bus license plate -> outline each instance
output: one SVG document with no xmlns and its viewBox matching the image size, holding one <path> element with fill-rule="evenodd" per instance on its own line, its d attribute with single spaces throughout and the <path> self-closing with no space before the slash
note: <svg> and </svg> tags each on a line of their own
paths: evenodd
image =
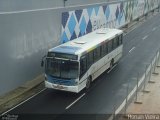
<svg viewBox="0 0 160 120">
<path fill-rule="evenodd" d="M 52 86 L 57 89 L 64 89 L 64 87 L 60 85 L 54 86 L 56 85 Z"/>
</svg>

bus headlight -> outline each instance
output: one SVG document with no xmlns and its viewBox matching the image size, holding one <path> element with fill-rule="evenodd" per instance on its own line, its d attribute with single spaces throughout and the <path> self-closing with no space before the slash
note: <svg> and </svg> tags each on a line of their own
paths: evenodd
<svg viewBox="0 0 160 120">
<path fill-rule="evenodd" d="M 45 73 L 45 82 L 47 79 L 47 77 Z"/>
</svg>

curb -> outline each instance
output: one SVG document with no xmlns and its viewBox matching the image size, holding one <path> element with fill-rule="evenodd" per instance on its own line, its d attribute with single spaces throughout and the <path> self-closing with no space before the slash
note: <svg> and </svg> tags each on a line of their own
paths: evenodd
<svg viewBox="0 0 160 120">
<path fill-rule="evenodd" d="M 8 93 L 0 97 L 0 109 L 2 109 L 2 105 L 3 106 L 12 100 L 17 98 L 26 93 L 37 86 L 43 83 L 44 79 L 44 75 L 42 75 L 44 74 L 40 75 L 34 79 L 27 82 L 19 87 Z"/>
</svg>

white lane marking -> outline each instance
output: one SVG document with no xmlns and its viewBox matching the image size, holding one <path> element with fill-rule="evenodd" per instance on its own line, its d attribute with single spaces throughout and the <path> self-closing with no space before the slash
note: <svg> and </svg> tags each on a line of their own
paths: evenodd
<svg viewBox="0 0 160 120">
<path fill-rule="evenodd" d="M 124 33 L 124 36 L 128 35 L 129 33 L 133 31 L 141 25 L 137 24 L 136 24 L 134 28 L 130 27 L 133 29 L 126 31 L 128 32 Z"/>
<path fill-rule="evenodd" d="M 133 47 L 129 52 L 130 53 L 137 47 Z"/>
<path fill-rule="evenodd" d="M 141 26 L 145 21 L 139 21 L 142 23 L 138 23 L 140 22 L 134 24 L 134 25 L 130 27 L 132 29 L 127 28 L 126 33 L 124 33 L 124 37 L 125 36 L 136 29 L 137 28 Z M 125 30 L 124 29 L 124 31 L 125 31 Z"/>
<path fill-rule="evenodd" d="M 86 95 L 86 93 L 83 94 L 73 102 L 65 108 L 67 110 L 68 109 L 81 99 L 82 97 Z"/>
<path fill-rule="evenodd" d="M 143 37 L 142 40 L 144 40 L 148 38 L 148 35 L 147 35 Z"/>
<path fill-rule="evenodd" d="M 107 73 L 110 73 L 117 65 L 116 63 Z"/>
<path fill-rule="evenodd" d="M 125 60 L 124 56 L 120 61 L 119 63 L 121 63 Z M 127 56 L 126 54 L 125 58 Z"/>
<path fill-rule="evenodd" d="M 5 112 L 0 115 L 2 116 L 16 108 L 28 101 L 36 96 L 45 90 L 47 89 L 45 88 L 43 89 L 39 92 L 27 99 L 17 105 Z"/>
<path fill-rule="evenodd" d="M 156 30 L 156 27 L 155 27 L 151 30 L 154 31 Z"/>
</svg>

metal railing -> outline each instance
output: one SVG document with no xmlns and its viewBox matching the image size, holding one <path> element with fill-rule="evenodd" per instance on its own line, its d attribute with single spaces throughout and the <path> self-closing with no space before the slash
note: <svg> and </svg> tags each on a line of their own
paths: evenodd
<svg viewBox="0 0 160 120">
<path fill-rule="evenodd" d="M 136 82 L 135 86 L 134 87 L 129 93 L 129 89 L 130 87 L 131 86 L 129 82 L 129 79 L 127 83 L 126 90 L 125 90 L 126 92 L 125 99 L 120 106 L 116 109 L 116 106 L 117 102 L 115 99 L 113 106 L 113 111 L 112 116 L 108 119 L 110 120 L 119 119 L 119 117 L 127 117 L 127 108 L 130 103 L 134 100 L 134 103 L 137 104 L 143 104 L 143 100 L 142 102 L 140 98 L 139 100 L 140 97 L 139 96 L 140 92 L 141 94 L 150 93 L 150 91 L 147 87 L 147 85 L 153 84 L 157 82 L 152 80 L 152 75 L 159 75 L 158 71 L 156 71 L 158 70 L 156 69 L 160 67 L 160 49 L 158 49 L 155 54 L 151 61 L 147 64 L 146 65 L 144 70 L 144 74 L 140 77 L 140 73 L 138 72 L 137 71 L 137 76 L 138 77 L 134 78 Z"/>
</svg>

